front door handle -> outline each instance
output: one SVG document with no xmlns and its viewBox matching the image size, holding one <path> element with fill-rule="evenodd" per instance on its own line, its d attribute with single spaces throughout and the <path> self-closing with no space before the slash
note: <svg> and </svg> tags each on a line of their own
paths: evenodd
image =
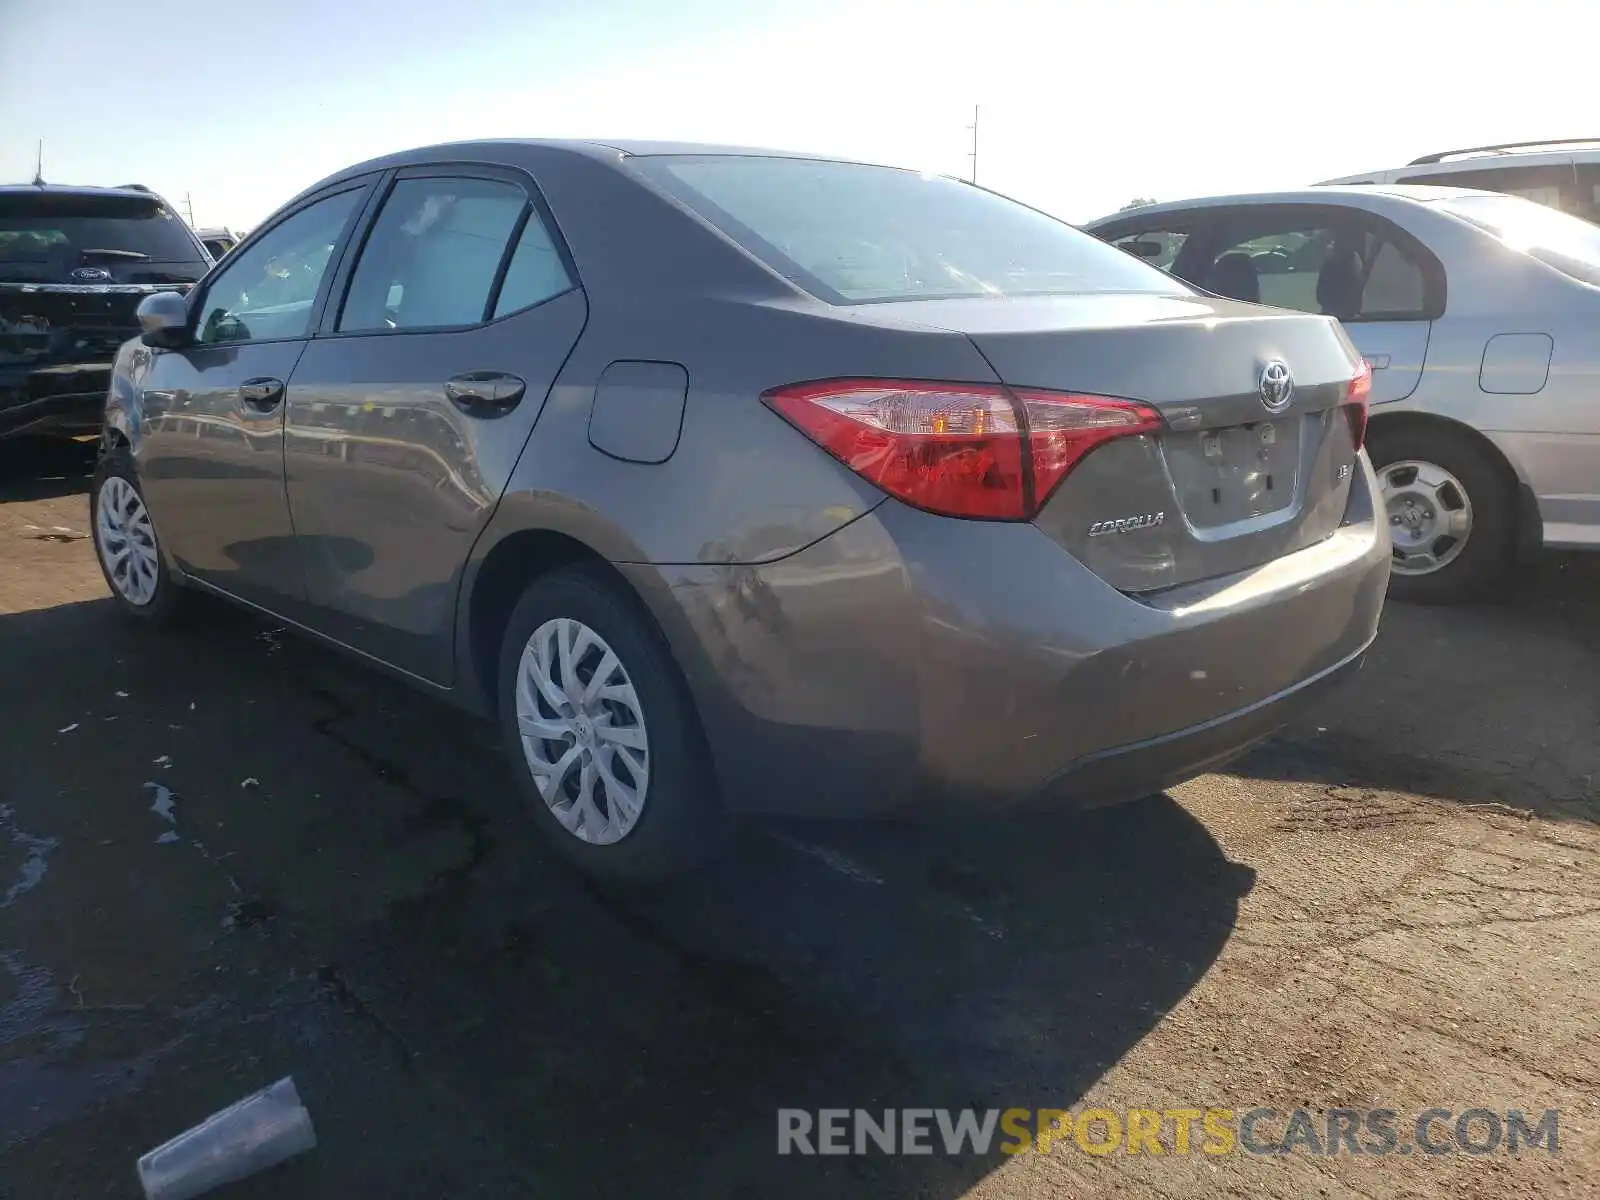
<svg viewBox="0 0 1600 1200">
<path fill-rule="evenodd" d="M 1364 356 L 1371 370 L 1375 371 L 1385 369 L 1390 366 L 1391 359 L 1391 355 L 1387 354 L 1373 354 Z"/>
<path fill-rule="evenodd" d="M 284 382 L 273 378 L 260 377 L 247 380 L 240 384 L 238 392 L 241 403 L 246 408 L 254 412 L 267 413 L 277 408 L 283 399 L 285 387 Z"/>
<path fill-rule="evenodd" d="M 505 415 L 514 409 L 524 396 L 526 389 L 525 381 L 514 375 L 502 372 L 478 371 L 460 374 L 447 381 L 444 386 L 445 395 L 458 408 L 469 415 L 481 417 L 496 417 Z"/>
</svg>

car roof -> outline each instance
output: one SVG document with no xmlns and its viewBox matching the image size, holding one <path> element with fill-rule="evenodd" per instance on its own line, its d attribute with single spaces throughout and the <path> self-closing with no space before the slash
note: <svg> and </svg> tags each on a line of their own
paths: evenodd
<svg viewBox="0 0 1600 1200">
<path fill-rule="evenodd" d="M 454 161 L 514 162 L 522 151 L 564 154 L 600 162 L 616 163 L 621 158 L 666 155 L 691 155 L 783 158 L 874 165 L 836 155 L 726 144 L 626 139 L 572 139 L 492 138 L 432 144 L 399 151 L 348 166 L 306 187 L 283 206 L 292 205 L 325 187 L 386 170 Z"/>
<path fill-rule="evenodd" d="M 612 150 L 631 156 L 676 155 L 755 156 L 838 161 L 847 161 L 835 155 L 731 144 L 704 143 L 631 139 L 597 140 L 592 141 L 548 143 L 580 147 L 589 146 L 604 150 Z"/>
<path fill-rule="evenodd" d="M 1568 153 L 1592 153 L 1600 148 L 1600 138 L 1584 137 L 1580 138 L 1563 138 L 1490 144 L 1432 153 L 1412 160 L 1406 166 L 1416 166 L 1437 164 L 1452 160 L 1477 160 L 1485 156 L 1529 155 L 1562 150 Z"/>
<path fill-rule="evenodd" d="M 595 160 L 616 162 L 619 158 L 667 155 L 695 155 L 741 157 L 770 157 L 876 165 L 838 155 L 726 144 L 628 139 L 566 139 L 494 138 L 425 145 L 393 153 L 348 166 L 299 193 L 303 196 L 331 183 L 384 170 L 458 159 L 471 159 L 481 156 L 492 160 L 527 149 L 569 154 Z"/>
<path fill-rule="evenodd" d="M 443 151 L 455 155 L 496 152 L 518 148 L 533 148 L 566 152 L 593 158 L 608 159 L 665 155 L 690 155 L 791 158 L 830 161 L 856 161 L 834 155 L 738 145 L 691 142 L 626 139 L 570 139 L 496 138 L 433 144 L 396 152 L 355 165 L 337 173 L 341 176 L 409 165 L 419 160 L 437 159 Z"/>
<path fill-rule="evenodd" d="M 1477 171 L 1541 166 L 1567 166 L 1576 162 L 1593 163 L 1600 160 L 1600 138 L 1558 138 L 1549 140 L 1502 143 L 1431 153 L 1401 164 L 1356 174 L 1345 175 L 1322 182 L 1335 184 L 1361 182 L 1365 176 L 1414 172 L 1429 175 L 1447 174 L 1459 171 Z"/>
<path fill-rule="evenodd" d="M 1480 189 L 1457 188 L 1433 185 L 1363 184 L 1335 186 L 1319 186 L 1281 191 L 1210 196 L 1153 204 L 1120 211 L 1086 222 L 1082 227 L 1086 229 L 1143 216 L 1231 206 L 1285 204 L 1334 204 L 1357 201 L 1368 204 L 1377 199 L 1380 206 L 1390 202 L 1411 203 L 1431 203 L 1467 195 L 1498 196 L 1503 194 Z"/>
<path fill-rule="evenodd" d="M 17 183 L 19 184 L 0 184 L 0 196 L 17 195 L 95 196 L 161 199 L 155 192 L 141 185 L 123 185 L 111 187 L 87 185 Z"/>
</svg>

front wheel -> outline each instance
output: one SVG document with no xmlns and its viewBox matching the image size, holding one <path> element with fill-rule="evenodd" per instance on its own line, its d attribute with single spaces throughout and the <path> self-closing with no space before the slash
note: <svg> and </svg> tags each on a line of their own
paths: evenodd
<svg viewBox="0 0 1600 1200">
<path fill-rule="evenodd" d="M 179 607 L 180 589 L 163 561 L 152 518 L 147 508 L 127 449 L 119 447 L 103 455 L 96 468 L 91 493 L 91 525 L 96 553 L 104 578 L 123 612 L 137 619 L 157 624 L 171 620 Z"/>
<path fill-rule="evenodd" d="M 1511 564 L 1516 521 L 1516 492 L 1489 454 L 1470 437 L 1447 427 L 1410 426 L 1393 432 L 1373 431 L 1368 446 L 1380 487 L 1393 547 L 1390 593 L 1394 599 L 1425 604 L 1446 604 L 1475 599 L 1505 580 Z"/>
<path fill-rule="evenodd" d="M 615 883 L 648 883 L 680 872 L 712 852 L 729 831 L 728 818 L 717 800 L 713 770 L 689 692 L 659 632 L 639 605 L 597 567 L 563 568 L 532 582 L 511 616 L 503 641 L 499 674 L 499 708 L 504 745 L 535 823 L 558 850 L 594 876 Z"/>
</svg>

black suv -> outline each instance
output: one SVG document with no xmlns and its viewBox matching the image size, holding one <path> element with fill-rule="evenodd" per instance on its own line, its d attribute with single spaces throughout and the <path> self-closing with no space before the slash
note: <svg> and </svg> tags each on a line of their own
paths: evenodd
<svg viewBox="0 0 1600 1200">
<path fill-rule="evenodd" d="M 26 433 L 72 435 L 98 432 L 112 362 L 121 343 L 139 332 L 135 309 L 146 294 L 166 290 L 186 291 L 212 266 L 210 257 L 188 227 L 160 197 L 139 185 L 111 188 L 0 184 L 0 438 Z"/>
</svg>

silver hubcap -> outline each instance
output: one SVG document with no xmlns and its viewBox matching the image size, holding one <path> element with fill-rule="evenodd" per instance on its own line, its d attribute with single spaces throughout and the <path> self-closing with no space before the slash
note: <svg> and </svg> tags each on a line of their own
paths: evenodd
<svg viewBox="0 0 1600 1200">
<path fill-rule="evenodd" d="M 1380 479 L 1390 526 L 1394 573 L 1405 575 L 1425 575 L 1439 570 L 1453 562 L 1465 548 L 1473 527 L 1473 510 L 1466 488 L 1453 474 L 1434 463 L 1407 460 L 1388 464 L 1381 469 Z"/>
<path fill-rule="evenodd" d="M 529 639 L 520 658 L 515 695 L 516 714 L 526 761 L 543 800 L 561 825 L 576 838 L 592 844 L 611 845 L 627 835 L 637 824 L 647 797 L 649 781 L 649 746 L 647 728 L 637 692 L 620 660 L 599 634 L 578 620 L 559 618 L 544 622 Z"/>
<path fill-rule="evenodd" d="M 155 535 L 150 517 L 136 489 L 120 476 L 110 476 L 99 489 L 95 530 L 97 550 L 113 588 L 129 603 L 142 606 L 152 601 L 157 588 L 159 567 Z"/>
</svg>

